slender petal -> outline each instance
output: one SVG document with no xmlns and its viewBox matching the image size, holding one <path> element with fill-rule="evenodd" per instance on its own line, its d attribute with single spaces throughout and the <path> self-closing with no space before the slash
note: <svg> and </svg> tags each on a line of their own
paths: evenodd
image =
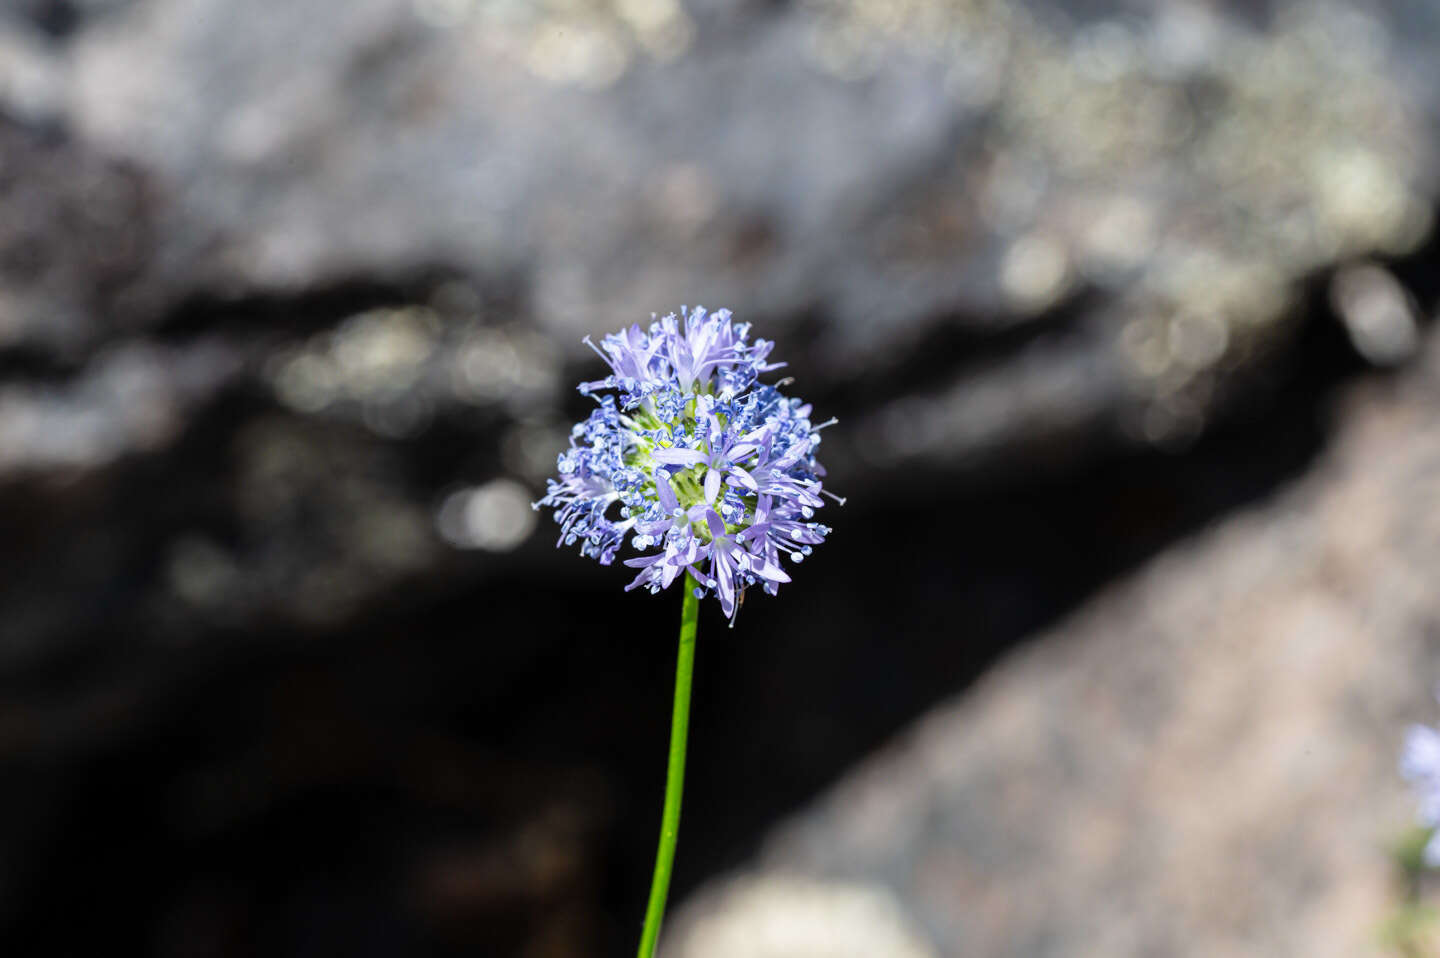
<svg viewBox="0 0 1440 958">
<path fill-rule="evenodd" d="M 730 472 L 730 475 L 728 480 L 730 484 L 739 488 L 745 488 L 752 492 L 758 491 L 759 487 L 757 482 L 749 472 L 738 466 L 733 466 Z"/>
<path fill-rule="evenodd" d="M 666 514 L 672 514 L 680 505 L 668 478 L 661 470 L 657 469 L 652 474 L 658 499 Z"/>
</svg>

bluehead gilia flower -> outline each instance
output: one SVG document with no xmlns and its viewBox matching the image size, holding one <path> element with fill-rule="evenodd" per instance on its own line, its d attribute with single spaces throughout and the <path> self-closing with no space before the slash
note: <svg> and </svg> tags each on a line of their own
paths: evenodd
<svg viewBox="0 0 1440 958">
<path fill-rule="evenodd" d="M 558 478 L 549 480 L 546 494 L 534 507 L 551 506 L 562 533 L 558 545 L 579 545 L 580 553 L 611 565 L 626 539 L 640 555 L 623 561 L 640 572 L 626 588 L 665 589 L 689 570 L 700 584 L 699 594 L 715 594 L 732 622 L 745 589 L 757 585 L 770 595 L 790 579 L 781 562 L 800 563 L 832 530 L 813 519 L 827 497 L 843 502 L 823 489 L 824 468 L 814 458 L 824 424 L 811 425 L 811 407 L 757 378 L 784 365 L 768 361 L 773 342 L 748 339 L 749 324 L 733 322 L 730 310 L 683 309 L 679 312 L 604 337 L 599 347 L 585 340 L 609 366 L 612 374 L 577 387 L 598 403 L 588 418 L 572 428 L 569 448 L 558 456 Z"/>
<path fill-rule="evenodd" d="M 1428 726 L 1416 724 L 1408 728 L 1400 759 L 1400 774 L 1410 783 L 1419 800 L 1418 819 L 1422 825 L 1437 830 L 1424 849 L 1424 862 L 1431 867 L 1440 867 L 1440 730 Z"/>
</svg>

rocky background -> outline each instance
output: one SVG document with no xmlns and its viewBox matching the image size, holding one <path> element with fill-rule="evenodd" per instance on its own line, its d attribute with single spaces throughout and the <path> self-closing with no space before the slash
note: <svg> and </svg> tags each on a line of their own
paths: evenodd
<svg viewBox="0 0 1440 958">
<path fill-rule="evenodd" d="M 823 458 L 848 504 L 827 520 L 837 532 L 780 599 L 749 604 L 733 633 L 712 613 L 703 622 L 685 820 L 667 948 L 674 955 L 1379 955 L 1400 893 L 1388 847 L 1411 819 L 1392 764 L 1405 722 L 1433 718 L 1440 621 L 1432 571 L 1440 554 L 1440 363 L 1429 327 L 1440 300 L 1435 221 L 1440 175 L 1440 9 L 1428 0 L 354 0 L 9 0 L 0 7 L 0 937 L 7 955 L 621 955 L 634 948 L 661 801 L 675 608 L 619 589 L 623 576 L 561 552 L 530 506 L 583 403 L 570 386 L 595 366 L 578 339 L 687 303 L 730 306 L 778 343 L 802 394 L 842 424 L 827 431 Z"/>
</svg>

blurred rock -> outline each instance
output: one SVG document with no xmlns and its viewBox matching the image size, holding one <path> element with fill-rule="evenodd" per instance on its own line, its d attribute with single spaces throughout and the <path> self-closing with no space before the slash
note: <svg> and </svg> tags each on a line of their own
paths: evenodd
<svg viewBox="0 0 1440 958">
<path fill-rule="evenodd" d="M 696 921 L 680 947 L 665 947 L 665 953 L 702 958 L 860 958 L 883 955 L 889 958 L 932 958 L 936 953 L 913 928 L 903 912 L 883 890 L 861 885 L 788 878 L 779 876 L 735 882 L 724 891 L 720 906 Z"/>
<path fill-rule="evenodd" d="M 1434 11 L 1424 4 L 1290 0 L 1246 16 L 1223 5 L 1176 0 L 1148 7 L 990 1 L 810 0 L 780 8 L 700 2 L 477 3 L 472 0 L 366 0 L 337 10 L 321 0 L 240 7 L 215 0 L 137 0 L 128 4 L 70 5 L 59 123 L 89 149 L 129 161 L 155 180 L 166 199 L 153 252 L 172 302 L 198 290 L 287 295 L 365 276 L 406 277 L 437 267 L 520 293 L 512 319 L 555 337 L 574 358 L 580 336 L 697 299 L 761 318 L 782 341 L 799 319 L 816 346 L 801 370 L 821 386 L 862 370 L 904 369 L 938 335 L 961 329 L 980 343 L 1041 337 L 1054 310 L 1080 299 L 1042 359 L 1009 346 L 991 354 L 974 375 L 1004 383 L 1030 368 L 1082 387 L 1048 396 L 1006 395 L 1031 409 L 1021 428 L 1047 428 L 1084 446 L 1117 430 L 1145 443 L 1195 433 L 1294 332 L 1286 320 L 1297 280 L 1352 257 L 1411 251 L 1429 235 L 1438 173 L 1432 142 L 1440 91 L 1429 52 L 1440 37 Z M 943 459 L 996 457 L 992 437 L 938 426 L 911 454 Z M 948 397 L 949 416 L 978 417 L 964 374 L 950 373 L 901 391 Z M 1197 350 L 1175 324 L 1213 328 Z"/>
<path fill-rule="evenodd" d="M 1413 356 L 1419 344 L 1419 333 L 1415 307 L 1405 289 L 1386 271 L 1373 265 L 1362 264 L 1345 268 L 1336 274 L 1331 287 L 1331 298 L 1337 313 L 1344 323 L 1356 350 L 1368 360 L 1379 366 L 1399 364 Z"/>
<path fill-rule="evenodd" d="M 138 308 L 152 318 L 156 299 L 151 299 L 142 276 L 155 258 L 157 198 L 147 177 L 135 167 L 103 158 L 51 131 L 24 126 L 0 120 L 0 313 L 0 356 L 50 366 L 73 367 L 104 347 L 107 336 L 124 335 L 124 328 L 106 330 L 107 322 Z M 3 57 L 12 68 L 22 61 Z"/>
<path fill-rule="evenodd" d="M 816 0 L 780 7 L 700 2 L 476 3 L 471 0 L 367 0 L 338 8 L 321 0 L 238 6 L 213 0 L 132 0 L 122 3 L 26 3 L 0 15 L 0 213 L 0 363 L 18 374 L 0 393 L 0 482 L 64 479 L 112 489 L 128 464 L 162 466 L 185 441 L 232 449 L 240 488 L 197 486 L 208 519 L 241 531 L 232 552 L 236 581 L 302 581 L 337 623 L 405 576 L 433 572 L 448 548 L 439 512 L 458 490 L 501 479 L 538 489 L 567 425 L 568 364 L 589 361 L 578 339 L 686 301 L 730 304 L 781 342 L 808 395 L 849 424 L 827 442 L 829 467 L 860 497 L 918 464 L 1001 482 L 1041 460 L 1065 470 L 1127 445 L 1184 448 L 1230 411 L 1254 407 L 1314 316 L 1297 313 L 1303 282 L 1320 271 L 1413 250 L 1429 236 L 1439 170 L 1431 144 L 1440 86 L 1427 44 L 1440 30 L 1430 6 L 1294 0 L 1245 16 L 1226 6 L 1175 0 L 1146 9 L 1047 2 Z M 1360 353 L 1378 364 L 1403 360 L 1415 335 L 1404 289 L 1351 280 L 1378 274 L 1352 271 L 1336 281 L 1336 306 Z M 355 518 L 295 544 L 255 504 L 275 469 L 309 476 L 320 511 Z M 318 466 L 253 454 L 278 434 L 322 436 L 336 463 L 376 463 L 364 478 L 330 482 Z M 354 575 L 353 543 L 382 535 L 353 503 L 392 503 L 386 576 Z M 162 592 L 138 603 L 168 622 L 189 622 L 189 607 Z M 113 531 L 113 557 L 137 546 L 103 507 L 83 521 Z M 238 606 L 287 618 L 294 603 L 261 590 Z M 28 607 L 69 590 L 30 582 L 13 600 Z M 13 616 L 64 631 L 70 608 Z M 177 515 L 175 549 L 202 536 Z"/>
<path fill-rule="evenodd" d="M 1405 835 L 1415 811 L 1394 764 L 1405 725 L 1435 716 L 1430 693 L 1440 669 L 1440 600 L 1432 582 L 1440 547 L 1440 431 L 1440 340 L 1432 336 L 1421 366 L 1399 383 L 1371 383 L 1347 397 L 1336 442 L 1309 476 L 1164 554 L 1004 661 L 962 698 L 938 708 L 769 835 L 743 881 L 760 884 L 777 875 L 823 882 L 857 882 L 888 890 L 943 954 L 1380 956 L 1380 930 L 1400 899 L 1396 864 L 1388 848 Z M 739 918 L 724 884 L 689 901 L 675 923 L 674 954 L 704 956 L 700 929 Z"/>
<path fill-rule="evenodd" d="M 239 363 L 231 351 L 217 343 L 201 343 L 185 350 L 167 349 L 139 339 L 116 346 L 95 356 L 78 375 L 62 383 L 16 384 L 0 387 L 0 472 L 13 474 L 59 474 L 100 469 L 123 456 L 162 452 L 186 427 L 198 401 L 211 399 L 214 393 L 237 374 Z"/>
</svg>

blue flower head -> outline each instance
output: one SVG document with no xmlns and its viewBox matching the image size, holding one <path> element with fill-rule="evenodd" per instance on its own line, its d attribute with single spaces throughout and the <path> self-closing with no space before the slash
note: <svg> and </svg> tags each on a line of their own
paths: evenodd
<svg viewBox="0 0 1440 958">
<path fill-rule="evenodd" d="M 814 519 L 826 496 L 844 502 L 821 488 L 825 472 L 814 456 L 825 424 L 811 425 L 811 407 L 757 378 L 784 365 L 767 361 L 774 343 L 748 339 L 749 325 L 733 322 L 730 310 L 683 309 L 679 312 L 604 337 L 599 347 L 586 340 L 612 370 L 604 379 L 579 384 L 579 391 L 596 399 L 597 409 L 571 429 L 570 447 L 558 456 L 558 478 L 549 480 L 546 494 L 534 507 L 550 506 L 562 531 L 558 545 L 579 545 L 580 552 L 610 565 L 626 539 L 640 555 L 623 561 L 640 572 L 626 589 L 643 586 L 656 593 L 689 571 L 700 584 L 698 595 L 715 594 L 732 623 L 745 589 L 756 584 L 772 595 L 789 578 L 781 559 L 799 564 L 831 531 Z"/>
<path fill-rule="evenodd" d="M 1412 786 L 1419 801 L 1418 818 L 1421 824 L 1436 831 L 1424 848 L 1424 862 L 1431 867 L 1440 867 L 1440 732 L 1428 726 L 1416 724 L 1410 727 L 1407 732 L 1400 760 L 1400 773 Z"/>
</svg>

